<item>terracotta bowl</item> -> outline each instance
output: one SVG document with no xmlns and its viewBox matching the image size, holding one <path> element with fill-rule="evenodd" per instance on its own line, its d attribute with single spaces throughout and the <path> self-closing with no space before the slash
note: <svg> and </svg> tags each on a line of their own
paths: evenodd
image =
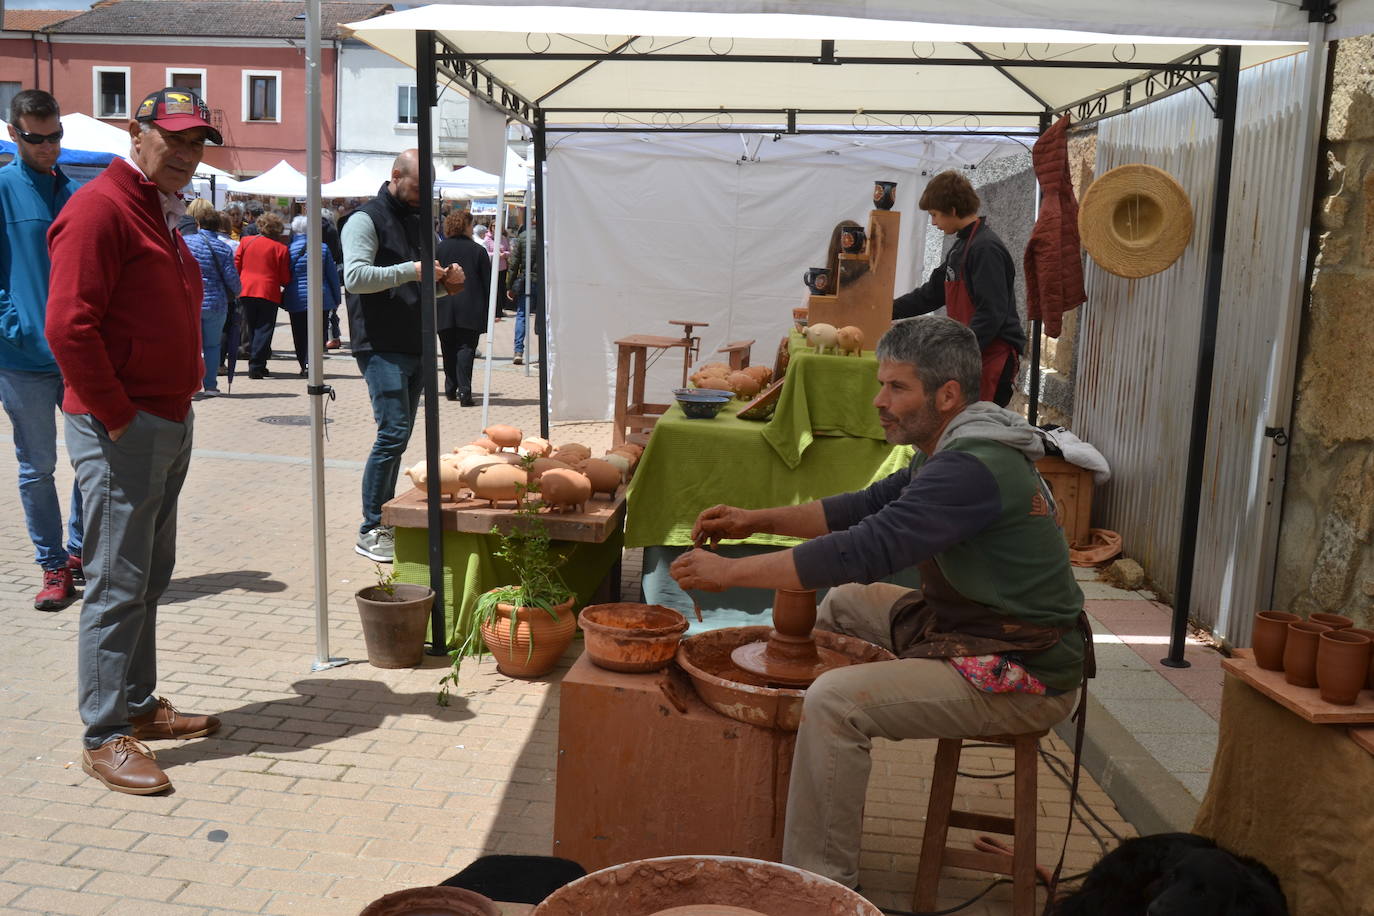
<svg viewBox="0 0 1374 916">
<path fill-rule="evenodd" d="M 386 895 L 374 901 L 362 910 L 359 916 L 501 916 L 501 912 L 490 898 L 466 889 L 446 886 L 433 886 L 406 889 Z"/>
<path fill-rule="evenodd" d="M 723 856 L 672 856 L 631 862 L 602 869 L 570 883 L 554 892 L 535 909 L 534 916 L 583 916 L 587 914 L 614 914 L 618 916 L 637 916 L 681 912 L 678 908 L 716 904 L 729 913 L 733 907 L 767 916 L 882 916 L 879 909 L 855 892 L 838 883 L 798 868 L 760 860 Z"/>
<path fill-rule="evenodd" d="M 682 634 L 688 627 L 688 622 L 682 614 L 667 607 L 635 603 L 614 603 L 588 606 L 577 617 L 584 634 L 586 651 L 595 665 L 610 670 L 633 673 L 656 671 L 666 666 L 674 657 Z"/>
</svg>

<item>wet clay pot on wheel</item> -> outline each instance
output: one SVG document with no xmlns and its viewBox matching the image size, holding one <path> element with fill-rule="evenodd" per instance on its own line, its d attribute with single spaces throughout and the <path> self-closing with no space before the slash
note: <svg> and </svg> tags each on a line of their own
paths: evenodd
<svg viewBox="0 0 1374 916">
<path fill-rule="evenodd" d="M 419 667 L 422 663 L 426 630 L 435 595 L 429 587 L 410 584 L 393 584 L 389 594 L 382 586 L 371 586 L 361 589 L 355 594 L 370 665 L 381 668 Z"/>
<path fill-rule="evenodd" d="M 1353 626 L 1353 620 L 1346 616 L 1321 612 L 1313 612 L 1308 618 L 1311 622 L 1323 625 L 1333 630 L 1347 629 Z"/>
<path fill-rule="evenodd" d="M 1328 631 L 1320 634 L 1316 663 L 1316 676 L 1321 698 L 1327 702 L 1339 705 L 1353 705 L 1365 684 L 1368 674 L 1371 649 L 1370 639 L 1362 635 L 1351 633 L 1346 629 Z"/>
<path fill-rule="evenodd" d="M 573 598 L 553 607 L 559 616 L 556 621 L 544 609 L 523 607 L 517 609 L 507 604 L 497 604 L 497 615 L 489 622 L 483 623 L 480 630 L 484 642 L 496 661 L 498 670 L 509 677 L 530 678 L 542 676 L 553 669 L 571 642 L 576 628 L 576 619 L 572 612 Z M 517 621 L 513 640 L 511 630 L 512 613 Z"/>
<path fill-rule="evenodd" d="M 1271 610 L 1258 612 L 1255 616 L 1252 631 L 1252 646 L 1257 665 L 1262 669 L 1276 671 L 1283 671 L 1283 656 L 1288 634 L 1288 625 L 1302 620 L 1297 614 Z"/>
<path fill-rule="evenodd" d="M 1294 686 L 1309 687 L 1317 687 L 1315 673 L 1319 636 L 1330 629 L 1322 624 L 1305 621 L 1289 623 L 1289 630 L 1283 657 L 1283 666 L 1286 681 Z"/>
</svg>

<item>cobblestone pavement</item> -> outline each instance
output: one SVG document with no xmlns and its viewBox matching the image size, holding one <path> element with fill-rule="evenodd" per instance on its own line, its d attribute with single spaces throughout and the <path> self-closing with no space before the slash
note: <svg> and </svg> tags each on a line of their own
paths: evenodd
<svg viewBox="0 0 1374 916">
<path fill-rule="evenodd" d="M 530 683 L 504 678 L 490 663 L 465 666 L 463 688 L 446 709 L 433 701 L 443 659 L 428 659 L 421 670 L 385 670 L 368 667 L 351 593 L 373 579 L 372 565 L 355 554 L 361 468 L 374 431 L 364 384 L 348 355 L 329 355 L 325 374 L 339 395 L 329 406 L 326 478 L 329 652 L 353 663 L 312 673 L 316 649 L 308 428 L 263 419 L 306 417 L 309 405 L 282 325 L 277 332 L 279 378 L 236 380 L 231 395 L 196 403 L 196 450 L 180 505 L 178 567 L 158 617 L 160 692 L 184 710 L 219 714 L 225 725 L 215 737 L 155 747 L 176 788 L 162 797 L 113 794 L 83 774 L 79 763 L 81 726 L 74 707 L 75 630 L 80 604 L 51 615 L 31 608 L 38 581 L 17 498 L 14 457 L 7 440 L 0 450 L 0 603 L 11 625 L 1 653 L 0 908 L 12 912 L 169 914 L 234 912 L 351 914 L 385 892 L 443 880 L 485 852 L 547 854 L 551 851 L 558 675 Z M 879 744 L 866 817 L 862 881 L 867 892 L 882 905 L 908 907 L 934 743 Z M 509 365 L 511 321 L 497 325 L 492 419 L 538 430 L 537 376 Z M 1042 767 L 1040 858 L 1053 863 L 1067 819 L 1067 789 Z M 471 440 L 481 427 L 481 410 L 443 401 L 440 410 L 444 449 Z M 1009 781 L 961 781 L 961 793 L 976 811 L 1008 808 Z M 555 426 L 553 439 L 609 446 L 608 423 Z M 1099 846 L 1079 824 L 1069 844 L 1069 872 L 1091 865 Z M 1131 833 L 1103 793 L 1085 776 L 1084 796 L 1112 830 Z M 944 881 L 942 907 L 977 893 L 987 882 L 953 873 Z M 965 769 L 1005 770 L 1005 754 L 971 751 Z M 1004 885 L 965 913 L 1009 913 Z M 417 432 L 406 461 L 420 461 L 424 438 Z M 1064 745 L 1053 739 L 1045 748 L 1067 760 Z M 66 464 L 59 471 L 59 490 L 71 485 Z"/>
</svg>

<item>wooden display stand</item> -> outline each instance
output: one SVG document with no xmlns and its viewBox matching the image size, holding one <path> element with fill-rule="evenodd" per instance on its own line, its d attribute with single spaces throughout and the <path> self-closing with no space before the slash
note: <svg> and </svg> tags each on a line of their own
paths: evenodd
<svg viewBox="0 0 1374 916">
<path fill-rule="evenodd" d="M 612 499 L 599 495 L 590 498 L 581 513 L 544 513 L 540 518 L 550 539 L 603 544 L 622 524 L 625 502 L 625 490 L 623 486 Z M 474 498 L 457 498 L 443 501 L 441 512 L 441 530 L 485 535 L 490 534 L 494 528 L 503 534 L 520 529 L 526 522 L 510 508 L 490 508 L 488 501 Z M 426 494 L 416 487 L 383 504 L 382 523 L 389 526 L 428 529 L 428 506 Z"/>
<path fill-rule="evenodd" d="M 852 325 L 863 329 L 866 349 L 873 349 L 882 335 L 891 326 L 900 224 L 900 213 L 893 211 L 874 210 L 870 213 L 865 250 L 856 254 L 839 253 L 840 265 L 855 261 L 866 262 L 868 269 L 859 276 L 847 283 L 834 271 L 835 295 L 811 295 L 808 299 L 808 320 L 810 324 L 826 323 L 838 327 Z"/>
<path fill-rule="evenodd" d="M 1060 518 L 1064 535 L 1069 546 L 1086 542 L 1091 525 L 1090 520 L 1094 482 L 1092 471 L 1071 463 L 1059 457 L 1047 456 L 1036 461 L 1036 468 L 1049 486 L 1060 511 Z"/>
<path fill-rule="evenodd" d="M 1233 657 L 1222 659 L 1221 665 L 1225 672 L 1241 679 L 1250 686 L 1310 723 L 1321 725 L 1368 725 L 1374 723 L 1374 692 L 1362 689 L 1354 705 L 1338 705 L 1323 700 L 1317 688 L 1301 687 L 1288 683 L 1283 672 L 1260 668 L 1254 658 L 1252 649 L 1235 649 Z"/>
<path fill-rule="evenodd" d="M 671 855 L 730 855 L 779 861 L 795 733 L 760 728 L 729 719 L 703 705 L 686 677 L 673 669 L 651 674 L 623 674 L 597 668 L 584 653 L 561 681 L 553 854 L 574 860 L 589 871 L 637 859 Z"/>
</svg>

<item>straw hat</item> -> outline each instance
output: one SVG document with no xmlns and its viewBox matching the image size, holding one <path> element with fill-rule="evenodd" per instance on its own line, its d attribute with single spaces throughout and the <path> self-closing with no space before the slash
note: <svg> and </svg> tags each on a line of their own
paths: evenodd
<svg viewBox="0 0 1374 916">
<path fill-rule="evenodd" d="M 1172 176 L 1160 169 L 1145 164 L 1128 164 L 1111 170 L 1094 181 L 1083 197 L 1079 212 L 1079 229 L 1082 245 L 1097 264 L 1109 273 L 1126 278 L 1139 278 L 1159 273 L 1173 264 L 1182 254 L 1191 239 L 1193 219 L 1192 209 L 1186 192 Z"/>
</svg>

